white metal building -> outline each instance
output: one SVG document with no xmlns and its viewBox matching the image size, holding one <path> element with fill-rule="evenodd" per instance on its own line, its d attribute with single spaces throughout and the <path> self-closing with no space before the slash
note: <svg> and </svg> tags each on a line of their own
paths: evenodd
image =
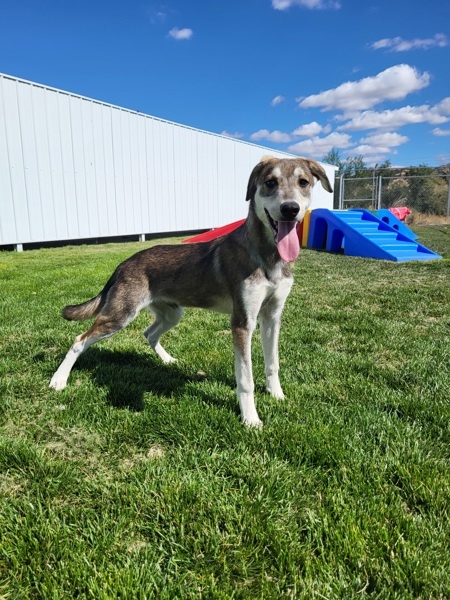
<svg viewBox="0 0 450 600">
<path fill-rule="evenodd" d="M 244 217 L 247 211 L 245 195 L 248 178 L 253 167 L 263 155 L 290 156 L 270 149 L 188 127 L 6 75 L 0 74 L 0 245 L 19 245 L 28 243 L 202 230 L 223 225 Z M 314 207 L 332 208 L 333 196 L 317 185 L 314 192 Z M 335 167 L 324 165 L 333 184 Z"/>
</svg>

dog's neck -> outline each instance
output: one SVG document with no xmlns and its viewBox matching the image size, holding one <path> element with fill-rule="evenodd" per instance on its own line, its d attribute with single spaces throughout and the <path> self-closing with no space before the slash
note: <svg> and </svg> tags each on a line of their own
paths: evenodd
<svg viewBox="0 0 450 600">
<path fill-rule="evenodd" d="M 264 264 L 264 270 L 269 272 L 281 266 L 285 267 L 289 270 L 289 265 L 282 260 L 279 254 L 272 232 L 264 224 L 256 214 L 253 206 L 250 204 L 250 209 L 246 220 L 243 225 L 243 231 L 251 241 L 251 247 L 257 249 L 256 255 L 260 261 L 262 260 Z"/>
</svg>

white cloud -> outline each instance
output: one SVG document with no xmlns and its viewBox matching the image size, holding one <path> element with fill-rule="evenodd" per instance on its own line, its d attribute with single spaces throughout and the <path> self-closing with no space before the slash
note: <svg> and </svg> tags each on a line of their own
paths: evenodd
<svg viewBox="0 0 450 600">
<path fill-rule="evenodd" d="M 450 154 L 439 154 L 437 157 L 438 162 L 442 165 L 445 165 L 450 164 Z"/>
<path fill-rule="evenodd" d="M 315 121 L 307 124 L 302 125 L 293 131 L 292 135 L 296 136 L 305 137 L 310 137 L 315 136 L 324 131 L 324 128 L 320 124 Z M 327 126 L 328 132 L 329 130 L 329 126 Z"/>
<path fill-rule="evenodd" d="M 438 136 L 450 136 L 450 130 L 444 130 L 438 127 L 432 130 L 433 135 Z"/>
<path fill-rule="evenodd" d="M 449 121 L 450 115 L 450 98 L 446 98 L 434 107 L 430 107 L 429 105 L 413 106 L 408 105 L 398 109 L 381 111 L 364 111 L 354 117 L 342 125 L 338 127 L 338 131 L 354 131 L 370 129 L 394 129 L 411 124 L 425 123 L 438 125 Z"/>
<path fill-rule="evenodd" d="M 434 109 L 438 114 L 448 116 L 450 117 L 450 97 L 447 97 L 442 100 L 436 105 L 435 105 Z"/>
<path fill-rule="evenodd" d="M 148 11 L 148 13 L 150 18 L 150 22 L 153 24 L 165 21 L 167 14 L 165 11 L 151 8 Z"/>
<path fill-rule="evenodd" d="M 449 42 L 446 35 L 437 33 L 433 38 L 405 40 L 401 37 L 387 38 L 379 40 L 371 44 L 370 47 L 375 50 L 380 49 L 387 49 L 392 52 L 398 52 L 407 51 L 413 49 L 428 49 L 434 47 L 443 47 L 447 46 Z"/>
<path fill-rule="evenodd" d="M 391 154 L 397 154 L 397 150 L 392 150 L 392 148 L 385 146 L 372 146 L 367 144 L 363 144 L 356 147 L 352 148 L 351 152 L 353 156 L 357 156 L 361 155 L 365 157 L 369 156 L 371 157 L 375 156 L 380 157 L 388 153 Z"/>
<path fill-rule="evenodd" d="M 187 40 L 191 38 L 193 34 L 193 30 L 188 28 L 179 29 L 178 27 L 174 27 L 176 28 L 172 28 L 169 32 L 169 36 L 177 40 Z"/>
<path fill-rule="evenodd" d="M 372 77 L 367 77 L 355 82 L 346 82 L 337 87 L 315 95 L 308 96 L 298 103 L 301 108 L 323 107 L 322 111 L 335 110 L 343 110 L 347 112 L 367 109 L 386 100 L 400 100 L 404 98 L 410 93 L 417 91 L 429 85 L 430 76 L 427 72 L 421 73 L 415 68 L 405 64 L 401 64 L 389 68 Z"/>
<path fill-rule="evenodd" d="M 285 97 L 281 95 L 278 95 L 271 100 L 271 106 L 276 106 L 283 102 L 285 99 Z"/>
<path fill-rule="evenodd" d="M 341 7 L 341 3 L 337 0 L 272 0 L 272 7 L 276 9 L 281 11 L 289 9 L 292 6 L 299 6 L 304 8 L 313 9 L 338 9 Z"/>
<path fill-rule="evenodd" d="M 401 145 L 409 141 L 408 137 L 395 132 L 386 132 L 384 133 L 370 135 L 366 137 L 361 139 L 361 143 L 369 144 L 371 146 L 383 146 L 389 148 Z"/>
<path fill-rule="evenodd" d="M 366 164 L 367 168 L 373 167 L 385 161 L 386 157 L 384 154 L 376 155 L 378 154 L 371 154 L 369 155 L 364 155 L 364 161 Z"/>
<path fill-rule="evenodd" d="M 250 139 L 254 141 L 258 141 L 265 140 L 270 141 L 276 143 L 286 143 L 291 141 L 291 137 L 289 134 L 276 130 L 271 132 L 266 129 L 262 129 L 250 135 Z"/>
<path fill-rule="evenodd" d="M 334 132 L 323 138 L 316 136 L 309 139 L 298 142 L 290 146 L 288 150 L 296 154 L 302 154 L 315 157 L 320 157 L 326 154 L 334 147 L 340 149 L 349 148 L 352 144 L 350 135 Z"/>
<path fill-rule="evenodd" d="M 244 137 L 244 133 L 238 132 L 230 133 L 225 130 L 221 132 L 221 136 L 222 135 L 226 137 L 237 139 L 241 139 Z"/>
<path fill-rule="evenodd" d="M 386 132 L 384 133 L 376 134 L 365 137 L 360 140 L 360 145 L 354 147 L 351 151 L 353 155 L 361 155 L 365 157 L 369 157 L 374 163 L 382 159 L 385 154 L 397 154 L 396 146 L 399 146 L 409 141 L 409 138 L 394 132 Z"/>
</svg>

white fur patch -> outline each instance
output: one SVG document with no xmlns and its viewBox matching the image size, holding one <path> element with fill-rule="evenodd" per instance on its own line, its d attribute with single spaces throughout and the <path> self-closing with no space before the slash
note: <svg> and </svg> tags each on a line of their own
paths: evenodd
<svg viewBox="0 0 450 600">
<path fill-rule="evenodd" d="M 279 168 L 281 167 L 275 166 L 272 172 L 272 176 L 279 178 L 282 177 L 282 170 Z"/>
</svg>

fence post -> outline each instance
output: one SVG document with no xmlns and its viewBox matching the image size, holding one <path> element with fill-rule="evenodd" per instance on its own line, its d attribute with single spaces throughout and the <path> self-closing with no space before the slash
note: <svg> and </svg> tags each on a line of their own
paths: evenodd
<svg viewBox="0 0 450 600">
<path fill-rule="evenodd" d="M 340 175 L 339 194 L 339 209 L 342 210 L 343 210 L 344 198 L 343 199 L 344 189 L 344 180 L 343 175 Z"/>
<path fill-rule="evenodd" d="M 381 209 L 381 202 L 382 184 L 382 177 L 381 174 L 378 178 L 378 197 L 377 208 L 380 209 Z"/>
<path fill-rule="evenodd" d="M 372 198 L 371 209 L 375 209 L 376 204 L 377 192 L 377 185 L 376 170 L 374 167 L 372 177 Z"/>
<path fill-rule="evenodd" d="M 447 176 L 448 189 L 447 206 L 447 217 L 449 217 L 450 215 L 450 176 Z"/>
</svg>

